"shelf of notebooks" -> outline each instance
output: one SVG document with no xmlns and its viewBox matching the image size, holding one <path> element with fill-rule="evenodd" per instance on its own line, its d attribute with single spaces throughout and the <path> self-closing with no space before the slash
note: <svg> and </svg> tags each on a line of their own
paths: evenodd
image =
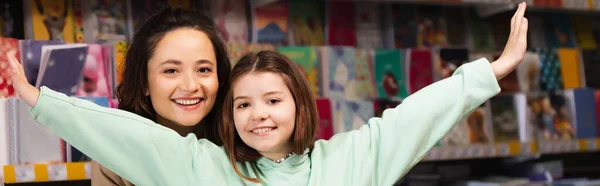
<svg viewBox="0 0 600 186">
<path fill-rule="evenodd" d="M 90 162 L 70 162 L 68 163 L 60 163 L 38 164 L 14 165 L 7 165 L 3 167 L 3 174 L 0 174 L 0 180 L 4 180 L 4 184 L 19 183 L 39 182 L 62 181 L 83 180 L 90 179 L 91 175 Z"/>
<path fill-rule="evenodd" d="M 596 151 L 600 150 L 599 141 L 600 143 L 600 138 L 593 138 L 589 139 L 557 140 L 548 140 L 536 142 L 511 142 L 491 144 L 475 144 L 464 146 L 439 146 L 432 148 L 422 160 L 423 161 L 435 161 L 454 160 L 467 159 L 490 158 L 497 158 L 517 156 L 538 156 L 548 154 L 575 153 Z"/>
</svg>

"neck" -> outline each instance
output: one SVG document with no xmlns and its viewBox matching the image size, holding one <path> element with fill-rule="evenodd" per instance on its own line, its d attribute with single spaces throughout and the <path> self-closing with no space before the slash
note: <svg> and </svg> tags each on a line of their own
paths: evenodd
<svg viewBox="0 0 600 186">
<path fill-rule="evenodd" d="M 181 136 L 187 136 L 188 134 L 193 132 L 193 127 L 195 126 L 184 126 L 176 123 L 170 120 L 158 116 L 156 122 L 162 125 L 175 131 Z"/>
<path fill-rule="evenodd" d="M 259 154 L 260 154 L 264 157 L 269 159 L 273 161 L 280 160 L 285 157 L 292 152 L 292 150 L 291 145 L 287 145 L 284 147 L 282 147 L 277 150 L 270 151 L 266 151 L 260 152 L 259 150 Z"/>
<path fill-rule="evenodd" d="M 269 159 L 270 160 L 274 161 L 278 161 L 288 157 L 291 153 L 291 151 L 289 152 L 282 152 L 266 153 L 261 153 L 262 156 Z"/>
</svg>

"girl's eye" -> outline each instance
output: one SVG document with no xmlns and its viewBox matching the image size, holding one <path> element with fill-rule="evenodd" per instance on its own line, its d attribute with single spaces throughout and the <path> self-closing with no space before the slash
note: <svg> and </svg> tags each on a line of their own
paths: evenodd
<svg viewBox="0 0 600 186">
<path fill-rule="evenodd" d="M 200 68 L 198 71 L 198 72 L 203 73 L 207 73 L 212 71 L 212 69 L 208 68 Z"/>
<path fill-rule="evenodd" d="M 171 74 L 176 73 L 176 70 L 174 69 L 168 69 L 164 71 L 164 73 Z"/>
<path fill-rule="evenodd" d="M 272 99 L 267 102 L 270 104 L 275 104 L 281 101 L 278 100 L 276 99 Z"/>
<path fill-rule="evenodd" d="M 250 105 L 247 103 L 241 103 L 243 104 L 239 104 L 238 108 L 241 108 L 239 109 L 247 107 Z"/>
</svg>

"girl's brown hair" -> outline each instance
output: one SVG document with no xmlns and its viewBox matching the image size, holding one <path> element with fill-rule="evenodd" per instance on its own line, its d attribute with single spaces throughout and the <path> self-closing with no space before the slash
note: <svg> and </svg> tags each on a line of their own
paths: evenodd
<svg viewBox="0 0 600 186">
<path fill-rule="evenodd" d="M 318 122 L 317 109 L 315 99 L 305 75 L 301 72 L 294 62 L 285 56 L 276 52 L 270 51 L 262 51 L 257 53 L 248 53 L 242 57 L 232 70 L 230 80 L 232 84 L 242 76 L 252 72 L 269 72 L 279 74 L 283 79 L 286 85 L 290 91 L 295 102 L 296 108 L 295 128 L 290 139 L 293 145 L 292 149 L 295 154 L 303 154 L 306 149 L 312 150 L 314 144 Z M 237 166 L 236 162 L 253 161 L 257 161 L 261 156 L 256 150 L 246 145 L 237 134 L 233 118 L 234 116 L 233 107 L 233 89 L 230 89 L 225 97 L 219 133 L 224 144 L 224 148 L 237 174 L 244 179 L 253 182 L 259 182 L 258 178 L 250 178 L 241 174 Z"/>
</svg>

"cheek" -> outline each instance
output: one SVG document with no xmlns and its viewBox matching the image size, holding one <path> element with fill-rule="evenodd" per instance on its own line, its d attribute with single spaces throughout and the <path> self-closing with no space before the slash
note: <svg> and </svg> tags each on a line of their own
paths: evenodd
<svg viewBox="0 0 600 186">
<path fill-rule="evenodd" d="M 273 109 L 271 116 L 275 121 L 277 124 L 282 125 L 289 126 L 289 128 L 294 128 L 296 117 L 296 109 L 294 104 L 283 104 L 277 109 Z"/>
<path fill-rule="evenodd" d="M 234 109 L 233 115 L 234 123 L 236 130 L 239 134 L 241 128 L 243 130 L 245 126 L 248 121 L 248 116 L 247 112 L 241 111 L 237 111 Z"/>
<path fill-rule="evenodd" d="M 218 93 L 219 86 L 218 77 L 216 75 L 212 76 L 209 78 L 204 79 L 200 82 L 203 89 L 206 94 L 212 97 L 216 97 L 217 91 Z"/>
<path fill-rule="evenodd" d="M 151 99 L 152 97 L 154 102 L 156 98 L 166 97 L 164 96 L 169 97 L 171 93 L 175 90 L 176 86 L 173 82 L 168 80 L 169 79 L 154 76 L 150 76 L 148 79 L 148 90 L 147 90 L 150 95 Z"/>
</svg>

